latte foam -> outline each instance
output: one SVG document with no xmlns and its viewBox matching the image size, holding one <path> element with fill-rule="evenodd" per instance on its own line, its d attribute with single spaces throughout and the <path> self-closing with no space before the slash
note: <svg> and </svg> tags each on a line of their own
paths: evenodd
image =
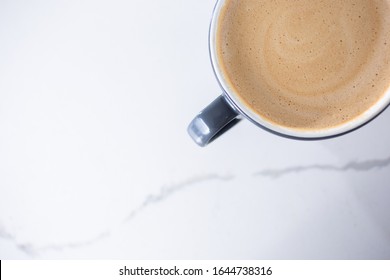
<svg viewBox="0 0 390 280">
<path fill-rule="evenodd" d="M 339 126 L 360 116 L 375 104 L 390 87 L 390 0 L 376 0 L 237 0 L 227 0 L 221 10 L 218 21 L 216 44 L 217 61 L 226 82 L 233 92 L 245 105 L 262 118 L 272 123 L 289 128 L 301 130 L 320 130 Z"/>
</svg>

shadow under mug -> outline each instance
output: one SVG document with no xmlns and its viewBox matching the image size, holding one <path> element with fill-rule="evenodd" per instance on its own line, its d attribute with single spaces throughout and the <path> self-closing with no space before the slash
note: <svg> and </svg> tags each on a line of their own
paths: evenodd
<svg viewBox="0 0 390 280">
<path fill-rule="evenodd" d="M 221 135 L 242 119 L 245 118 L 260 127 L 268 131 L 277 135 L 293 139 L 302 140 L 318 140 L 330 138 L 345 134 L 357 129 L 371 121 L 388 107 L 390 103 L 390 89 L 371 107 L 365 112 L 356 118 L 339 126 L 318 130 L 299 130 L 286 127 L 270 122 L 257 114 L 250 108 L 243 103 L 238 96 L 230 86 L 222 72 L 217 59 L 217 50 L 216 46 L 217 30 L 220 12 L 226 0 L 217 0 L 213 13 L 209 31 L 209 52 L 213 70 L 222 90 L 222 94 L 195 117 L 189 125 L 187 130 L 192 139 L 200 146 L 204 147 Z"/>
</svg>

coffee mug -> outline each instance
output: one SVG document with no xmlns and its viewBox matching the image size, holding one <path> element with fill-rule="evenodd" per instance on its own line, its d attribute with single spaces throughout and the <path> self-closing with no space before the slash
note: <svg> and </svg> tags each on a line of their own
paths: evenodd
<svg viewBox="0 0 390 280">
<path fill-rule="evenodd" d="M 209 31 L 209 53 L 215 75 L 223 93 L 195 117 L 188 127 L 188 133 L 199 146 L 205 146 L 222 134 L 242 119 L 247 119 L 259 127 L 278 135 L 294 139 L 307 140 L 318 140 L 343 135 L 364 125 L 380 114 L 390 103 L 390 51 L 387 45 L 387 39 L 390 47 L 390 1 L 380 1 L 362 0 L 357 3 L 330 0 L 326 1 L 286 1 L 248 0 L 244 1 L 226 0 L 218 0 L 214 9 Z"/>
</svg>

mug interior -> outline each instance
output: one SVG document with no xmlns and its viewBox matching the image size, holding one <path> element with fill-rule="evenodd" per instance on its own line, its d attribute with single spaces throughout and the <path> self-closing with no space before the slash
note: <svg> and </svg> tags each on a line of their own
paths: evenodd
<svg viewBox="0 0 390 280">
<path fill-rule="evenodd" d="M 255 124 L 267 130 L 280 135 L 283 136 L 300 139 L 321 139 L 341 135 L 349 132 L 364 125 L 384 111 L 390 103 L 390 85 L 382 98 L 366 111 L 351 121 L 329 128 L 315 130 L 313 129 L 296 129 L 280 125 L 269 121 L 259 115 L 252 109 L 244 104 L 234 89 L 230 87 L 226 77 L 224 75 L 218 62 L 216 44 L 218 23 L 221 10 L 226 1 L 224 0 L 218 0 L 214 9 L 209 32 L 209 49 L 212 66 L 216 77 L 223 91 L 223 93 L 226 98 L 237 111 Z"/>
</svg>

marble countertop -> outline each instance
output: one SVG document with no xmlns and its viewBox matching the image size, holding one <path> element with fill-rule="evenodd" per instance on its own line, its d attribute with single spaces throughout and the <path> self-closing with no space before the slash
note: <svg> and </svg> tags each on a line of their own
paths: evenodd
<svg viewBox="0 0 390 280">
<path fill-rule="evenodd" d="M 389 109 L 368 125 L 350 134 L 330 140 L 307 142 L 286 139 L 267 133 L 245 120 L 205 149 L 197 147 L 186 133 L 186 127 L 196 113 L 220 94 L 209 60 L 207 40 L 209 22 L 214 2 L 209 0 L 185 1 L 174 0 L 52 1 L 15 1 L 0 1 L 0 259 L 183 259 L 390 259 L 390 113 Z"/>
</svg>

